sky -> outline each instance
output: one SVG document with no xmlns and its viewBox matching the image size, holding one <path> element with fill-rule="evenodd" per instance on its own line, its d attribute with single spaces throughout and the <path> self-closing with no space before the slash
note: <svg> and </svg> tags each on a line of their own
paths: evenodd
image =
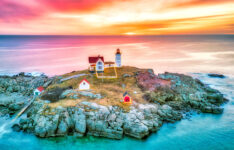
<svg viewBox="0 0 234 150">
<path fill-rule="evenodd" d="M 27 35 L 147 35 L 188 34 L 234 34 L 234 0 L 0 0 L 0 34 Z"/>
</svg>

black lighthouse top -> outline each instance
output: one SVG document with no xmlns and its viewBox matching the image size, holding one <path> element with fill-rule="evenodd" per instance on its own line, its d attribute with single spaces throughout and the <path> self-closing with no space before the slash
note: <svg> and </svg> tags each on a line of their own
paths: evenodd
<svg viewBox="0 0 234 150">
<path fill-rule="evenodd" d="M 121 54 L 119 47 L 116 51 L 116 54 Z"/>
</svg>

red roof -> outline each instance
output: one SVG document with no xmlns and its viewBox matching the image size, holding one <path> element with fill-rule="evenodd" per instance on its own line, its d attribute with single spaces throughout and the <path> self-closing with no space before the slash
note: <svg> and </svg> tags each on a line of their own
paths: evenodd
<svg viewBox="0 0 234 150">
<path fill-rule="evenodd" d="M 119 47 L 116 51 L 116 54 L 121 54 Z"/>
<path fill-rule="evenodd" d="M 80 81 L 82 82 L 78 83 L 80 84 L 84 81 L 86 81 L 89 85 L 90 83 L 86 80 L 88 79 L 84 79 Z"/>
<path fill-rule="evenodd" d="M 104 57 L 99 55 L 100 56 L 94 57 L 89 57 L 89 63 L 96 63 L 100 58 L 104 63 Z"/>
<path fill-rule="evenodd" d="M 44 88 L 41 86 L 36 89 L 41 92 L 44 91 Z"/>
<path fill-rule="evenodd" d="M 126 95 L 124 98 L 124 102 L 131 102 L 131 100 L 130 96 Z"/>
</svg>

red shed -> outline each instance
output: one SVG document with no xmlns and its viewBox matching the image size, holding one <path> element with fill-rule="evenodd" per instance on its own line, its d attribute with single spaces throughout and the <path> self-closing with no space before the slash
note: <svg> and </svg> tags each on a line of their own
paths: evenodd
<svg viewBox="0 0 234 150">
<path fill-rule="evenodd" d="M 129 94 L 127 93 L 129 92 L 125 92 L 123 95 L 123 103 L 130 104 L 132 103 L 132 100 Z"/>
</svg>

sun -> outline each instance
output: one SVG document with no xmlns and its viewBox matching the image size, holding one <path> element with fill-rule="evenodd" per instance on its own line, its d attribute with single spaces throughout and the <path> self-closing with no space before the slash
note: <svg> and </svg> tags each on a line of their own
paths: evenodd
<svg viewBox="0 0 234 150">
<path fill-rule="evenodd" d="M 132 32 L 128 32 L 124 33 L 124 35 L 136 35 L 136 33 Z"/>
</svg>

